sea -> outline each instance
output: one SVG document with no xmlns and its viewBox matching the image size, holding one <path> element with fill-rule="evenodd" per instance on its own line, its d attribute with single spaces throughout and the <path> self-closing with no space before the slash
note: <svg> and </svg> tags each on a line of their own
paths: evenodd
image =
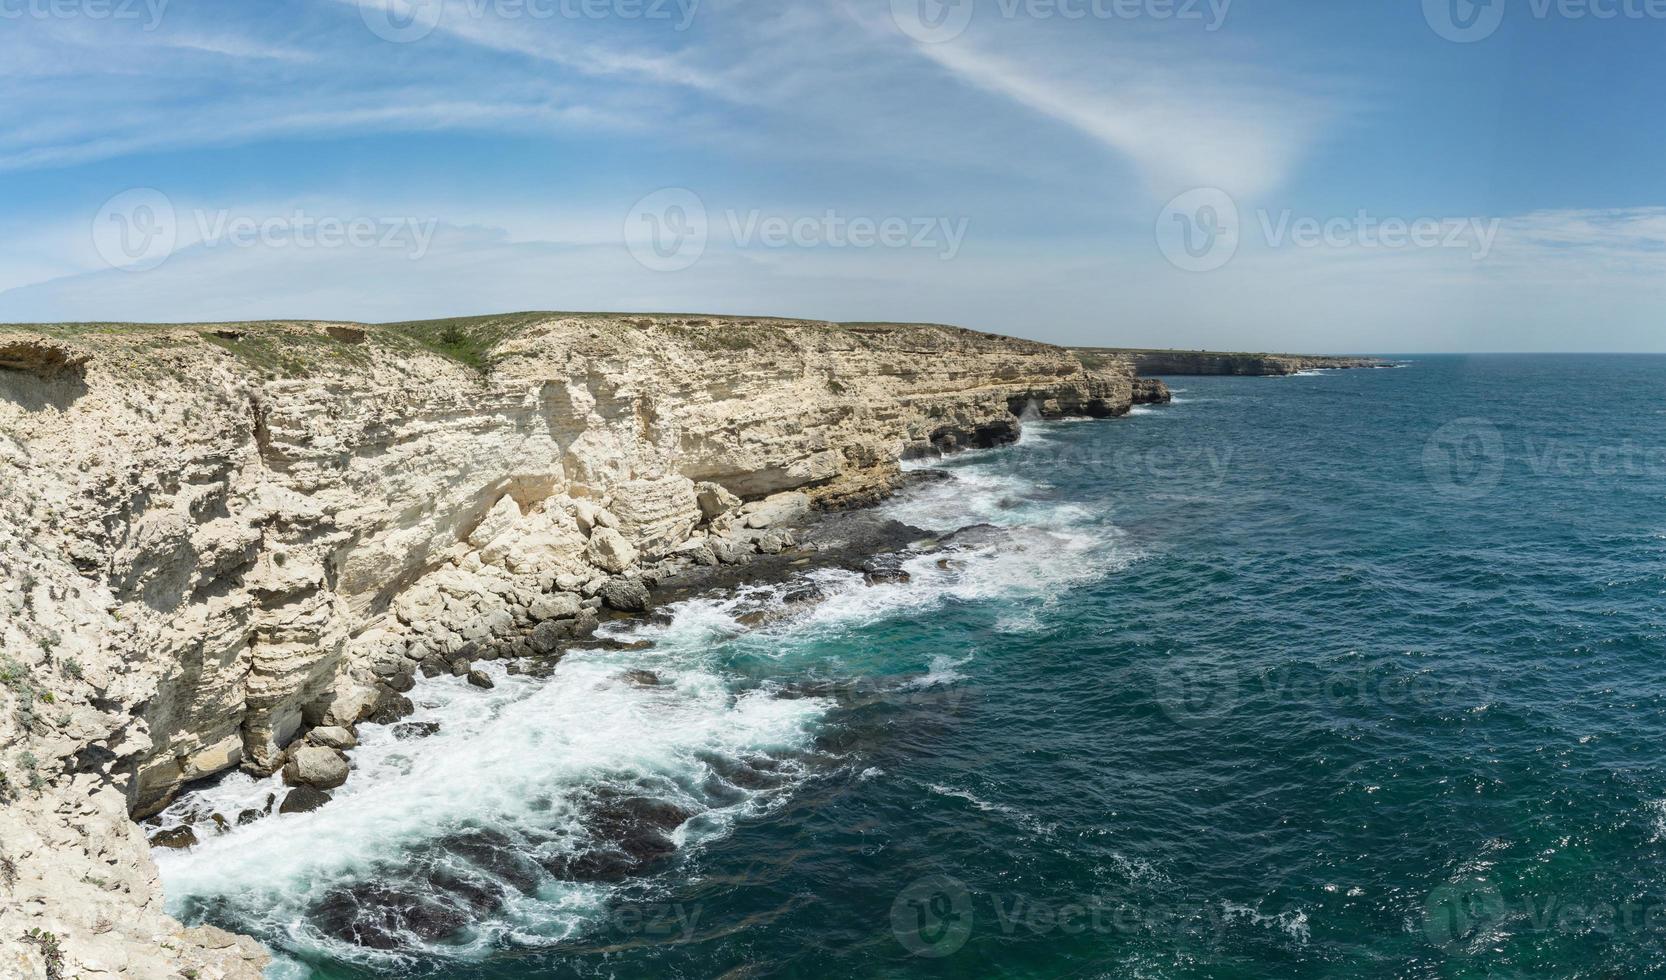
<svg viewBox="0 0 1666 980">
<path fill-rule="evenodd" d="M 492 690 L 441 677 L 417 687 L 419 731 L 363 725 L 350 781 L 323 810 L 231 824 L 189 851 L 156 852 L 172 913 L 258 936 L 277 954 L 271 978 L 750 978 L 783 977 L 1258 978 L 1666 977 L 1666 357 L 1493 355 L 1400 358 L 1393 369 L 1312 372 L 1289 378 L 1170 377 L 1175 400 L 1116 420 L 1029 423 L 1019 444 L 917 464 L 949 474 L 885 505 L 885 513 L 929 532 L 903 583 L 873 585 L 841 569 L 678 604 L 656 621 L 608 626 L 614 637 L 651 646 L 570 655 L 545 677 L 489 666 Z M 257 811 L 277 783 L 237 774 L 175 806 Z"/>
</svg>

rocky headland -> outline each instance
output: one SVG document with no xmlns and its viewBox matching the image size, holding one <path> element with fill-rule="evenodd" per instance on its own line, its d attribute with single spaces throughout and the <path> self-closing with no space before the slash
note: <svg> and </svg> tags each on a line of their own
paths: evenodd
<svg viewBox="0 0 1666 980">
<path fill-rule="evenodd" d="M 911 533 L 886 522 L 837 523 L 837 514 L 883 499 L 906 482 L 902 460 L 1016 440 L 1023 418 L 1114 417 L 1169 396 L 1133 359 L 938 326 L 666 315 L 525 314 L 391 325 L 303 322 L 161 326 L 114 324 L 0 326 L 0 976 L 257 977 L 268 956 L 256 942 L 209 927 L 186 928 L 165 913 L 150 846 L 191 846 L 193 827 L 144 828 L 190 784 L 232 770 L 281 775 L 287 791 L 242 820 L 319 807 L 348 778 L 356 725 L 399 721 L 420 678 L 446 672 L 490 685 L 478 661 L 510 659 L 531 669 L 584 646 L 605 618 L 641 614 L 659 600 L 818 563 L 838 563 L 884 582 L 902 574 L 882 557 Z"/>
<path fill-rule="evenodd" d="M 1244 376 L 1273 377 L 1293 375 L 1303 371 L 1377 368 L 1390 366 L 1387 362 L 1374 357 L 1297 355 L 1283 354 L 1105 348 L 1074 348 L 1075 352 L 1091 363 L 1101 359 L 1129 363 L 1137 374 L 1145 376 Z"/>
</svg>

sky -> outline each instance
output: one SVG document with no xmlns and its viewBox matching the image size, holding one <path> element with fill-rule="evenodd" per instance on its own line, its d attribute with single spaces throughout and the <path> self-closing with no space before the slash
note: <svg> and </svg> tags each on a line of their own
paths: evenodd
<svg viewBox="0 0 1666 980">
<path fill-rule="evenodd" d="M 328 319 L 377 322 L 524 310 L 660 311 L 940 322 L 1067 344 L 1331 352 L 1666 351 L 1666 0 L 1282 0 L 0 0 L 0 322 Z"/>
</svg>

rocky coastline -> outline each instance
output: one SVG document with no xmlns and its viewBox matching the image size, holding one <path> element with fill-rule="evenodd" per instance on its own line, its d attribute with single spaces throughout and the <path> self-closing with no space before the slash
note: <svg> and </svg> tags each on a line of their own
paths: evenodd
<svg viewBox="0 0 1666 980">
<path fill-rule="evenodd" d="M 1114 417 L 1169 396 L 1124 359 L 1086 359 L 1059 347 L 940 326 L 684 316 L 522 314 L 407 324 L 32 325 L 0 328 L 0 641 L 0 970 L 28 976 L 257 977 L 267 958 L 257 943 L 206 926 L 187 930 L 165 913 L 149 846 L 190 846 L 198 828 L 171 825 L 148 841 L 139 822 L 165 811 L 187 785 L 231 771 L 281 775 L 287 791 L 264 809 L 289 813 L 318 807 L 348 778 L 356 725 L 402 723 L 419 680 L 447 673 L 489 686 L 488 660 L 533 672 L 592 643 L 600 624 L 688 594 L 832 563 L 886 582 L 903 573 L 883 556 L 915 541 L 918 530 L 874 521 L 861 511 L 906 484 L 903 460 L 1016 440 L 1023 418 Z M 261 807 L 204 824 L 266 818 Z"/>
<path fill-rule="evenodd" d="M 1390 363 L 1374 357 L 1293 355 L 1283 354 L 1105 348 L 1072 348 L 1078 355 L 1091 362 L 1097 359 L 1127 362 L 1139 376 L 1233 376 L 1278 377 L 1316 370 L 1346 370 L 1390 367 Z"/>
</svg>

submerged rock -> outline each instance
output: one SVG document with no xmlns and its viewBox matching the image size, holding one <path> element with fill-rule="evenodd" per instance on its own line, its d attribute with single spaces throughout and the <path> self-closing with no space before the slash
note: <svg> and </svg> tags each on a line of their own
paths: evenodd
<svg viewBox="0 0 1666 980">
<path fill-rule="evenodd" d="M 661 681 L 658 675 L 653 672 L 645 670 L 631 670 L 622 675 L 629 684 L 639 687 L 660 687 Z"/>
<path fill-rule="evenodd" d="M 328 793 L 311 786 L 303 785 L 291 790 L 285 797 L 279 808 L 279 814 L 302 813 L 311 812 L 330 802 L 332 796 Z"/>
<path fill-rule="evenodd" d="M 408 697 L 388 689 L 384 689 L 382 696 L 378 698 L 376 705 L 366 720 L 371 723 L 384 725 L 391 724 L 415 712 L 415 704 Z"/>
<path fill-rule="evenodd" d="M 677 850 L 669 834 L 694 815 L 672 803 L 643 796 L 625 795 L 613 790 L 599 790 L 581 804 L 582 820 L 588 840 L 575 851 L 539 859 L 544 868 L 556 877 L 576 881 L 613 881 L 645 872 L 649 866 L 673 854 Z"/>
<path fill-rule="evenodd" d="M 903 556 L 887 555 L 865 561 L 861 567 L 865 582 L 870 586 L 885 584 L 905 584 L 911 582 L 912 576 L 903 566 Z"/>
<path fill-rule="evenodd" d="M 312 919 L 320 930 L 333 937 L 367 949 L 396 950 L 416 942 L 434 942 L 452 935 L 468 924 L 470 917 L 463 908 L 441 904 L 414 890 L 375 883 L 364 883 L 334 890 L 312 909 Z"/>
<path fill-rule="evenodd" d="M 152 836 L 149 841 L 152 846 L 173 849 L 184 849 L 196 846 L 199 842 L 195 831 L 188 825 L 162 831 Z"/>
<path fill-rule="evenodd" d="M 397 740 L 406 741 L 429 737 L 440 732 L 441 726 L 438 722 L 402 722 L 392 727 L 391 732 Z"/>
</svg>

